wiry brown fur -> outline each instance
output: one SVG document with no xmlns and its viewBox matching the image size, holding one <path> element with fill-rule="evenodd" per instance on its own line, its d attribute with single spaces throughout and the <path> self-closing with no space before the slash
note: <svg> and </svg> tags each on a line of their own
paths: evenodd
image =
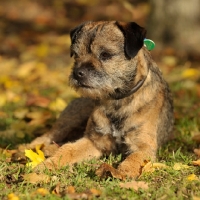
<svg viewBox="0 0 200 200">
<path fill-rule="evenodd" d="M 145 35 L 145 30 L 133 23 L 123 23 L 111 21 L 112 22 L 88 22 L 74 29 L 71 33 L 72 44 L 71 48 L 71 52 L 75 59 L 75 64 L 70 79 L 70 85 L 87 98 L 81 98 L 74 101 L 61 115 L 58 121 L 51 132 L 35 140 L 32 144 L 41 143 L 60 142 L 64 140 L 72 141 L 77 140 L 74 142 L 64 144 L 54 155 L 38 166 L 38 168 L 55 168 L 93 158 L 98 158 L 105 154 L 105 155 L 122 153 L 126 158 L 118 167 L 119 171 L 130 177 L 138 177 L 142 165 L 145 160 L 155 159 L 157 150 L 169 137 L 173 126 L 173 111 L 171 95 L 159 69 L 152 59 L 150 54 L 146 48 L 141 46 L 141 41 Z M 129 94 L 130 90 L 136 86 L 141 80 L 143 81 L 136 91 Z"/>
</svg>

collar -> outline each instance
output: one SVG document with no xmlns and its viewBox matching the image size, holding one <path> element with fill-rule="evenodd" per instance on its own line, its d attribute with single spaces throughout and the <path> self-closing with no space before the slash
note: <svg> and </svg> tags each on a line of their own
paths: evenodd
<svg viewBox="0 0 200 200">
<path fill-rule="evenodd" d="M 124 93 L 118 89 L 115 90 L 115 94 L 111 94 L 110 96 L 116 100 L 119 100 L 127 97 L 131 95 L 140 89 L 144 83 L 148 75 L 148 72 L 147 74 L 143 79 L 139 80 L 136 84 L 129 92 L 125 93 Z M 149 70 L 148 71 L 149 73 Z"/>
</svg>

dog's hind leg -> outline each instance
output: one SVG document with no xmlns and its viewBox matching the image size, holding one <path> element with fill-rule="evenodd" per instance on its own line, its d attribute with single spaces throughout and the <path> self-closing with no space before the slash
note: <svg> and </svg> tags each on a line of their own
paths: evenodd
<svg viewBox="0 0 200 200">
<path fill-rule="evenodd" d="M 61 114 L 60 116 L 51 130 L 47 133 L 37 138 L 31 142 L 30 147 L 34 148 L 36 144 L 49 144 L 53 142 L 58 143 L 63 143 L 66 141 L 74 141 L 82 137 L 84 137 L 83 136 L 88 119 L 92 112 L 95 105 L 94 101 L 88 98 L 78 98 L 71 102 Z"/>
</svg>

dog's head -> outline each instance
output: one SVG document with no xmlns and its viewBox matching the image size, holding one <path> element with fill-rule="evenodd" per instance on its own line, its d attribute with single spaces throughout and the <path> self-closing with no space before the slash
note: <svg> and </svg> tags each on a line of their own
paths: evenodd
<svg viewBox="0 0 200 200">
<path fill-rule="evenodd" d="M 118 99 L 121 98 L 129 92 L 136 84 L 136 78 L 138 63 L 137 55 L 139 51 L 143 46 L 143 41 L 145 37 L 146 33 L 145 29 L 133 22 L 127 23 L 112 21 L 102 21 L 98 22 L 87 22 L 77 27 L 70 32 L 71 40 L 71 56 L 74 56 L 75 62 L 70 78 L 70 85 L 80 92 L 84 96 L 101 99 L 110 98 Z"/>
</svg>

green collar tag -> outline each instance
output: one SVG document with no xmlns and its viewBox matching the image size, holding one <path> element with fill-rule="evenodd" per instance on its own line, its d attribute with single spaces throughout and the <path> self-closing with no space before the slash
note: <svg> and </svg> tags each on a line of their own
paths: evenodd
<svg viewBox="0 0 200 200">
<path fill-rule="evenodd" d="M 155 48 L 155 44 L 152 40 L 148 39 L 144 39 L 144 46 L 150 51 L 154 49 Z"/>
</svg>

